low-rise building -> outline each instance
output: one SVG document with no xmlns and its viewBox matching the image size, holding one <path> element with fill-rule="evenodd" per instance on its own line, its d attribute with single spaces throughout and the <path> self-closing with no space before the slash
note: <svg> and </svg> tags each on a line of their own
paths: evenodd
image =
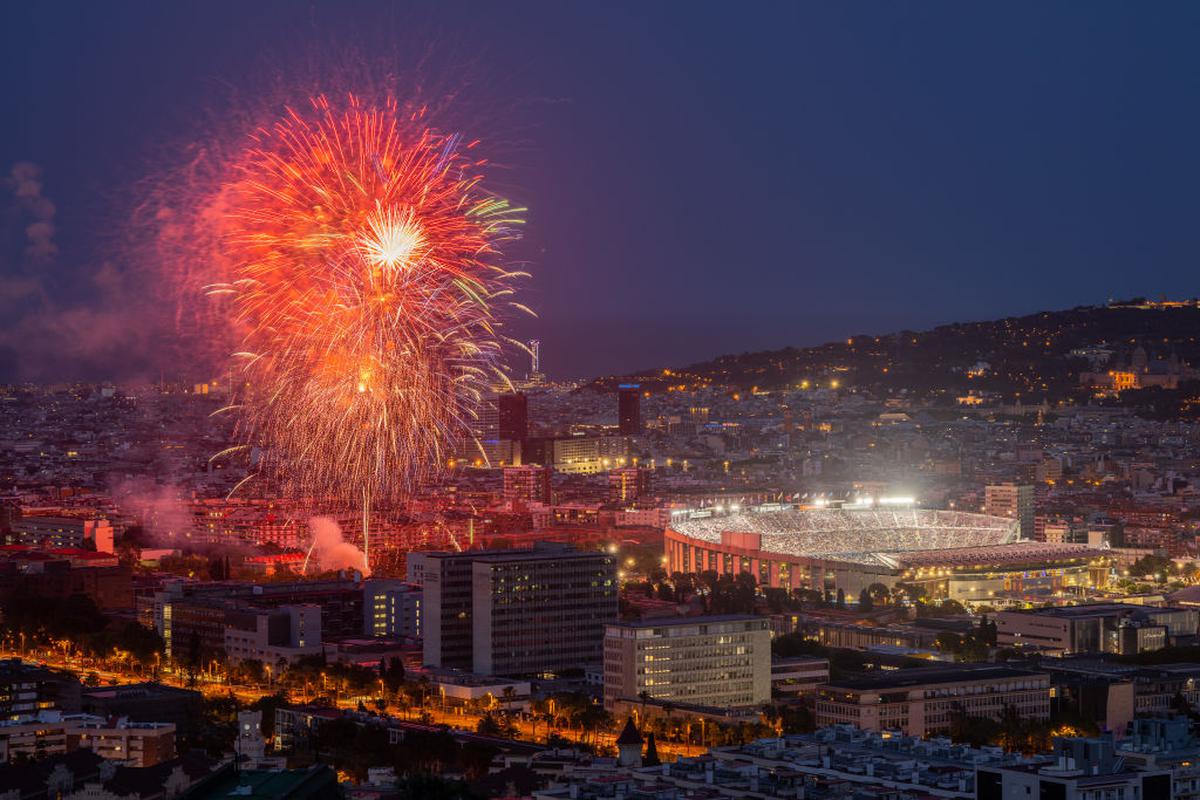
<svg viewBox="0 0 1200 800">
<path fill-rule="evenodd" d="M 819 686 L 828 682 L 830 676 L 828 659 L 800 657 L 798 658 L 774 658 L 771 663 L 771 688 L 773 692 L 790 695 L 805 694 L 815 691 Z"/>
<path fill-rule="evenodd" d="M 315 605 L 298 605 L 264 609 L 243 609 L 226 615 L 224 630 L 224 653 L 231 663 L 255 660 L 270 665 L 283 661 L 292 662 L 302 657 L 322 654 L 321 608 Z"/>
<path fill-rule="evenodd" d="M 36 715 L 0 723 L 0 759 L 7 761 L 17 756 L 40 758 L 84 748 L 92 750 L 105 759 L 138 767 L 152 766 L 175 756 L 175 725 L 168 723 L 134 723 L 125 718 L 107 718 L 84 714 L 64 715 L 56 711 L 42 711 Z"/>
<path fill-rule="evenodd" d="M 363 633 L 369 636 L 392 638 L 417 638 L 421 636 L 422 590 L 417 585 L 398 580 L 373 578 L 363 582 Z"/>
<path fill-rule="evenodd" d="M 0 721 L 17 719 L 48 710 L 71 712 L 79 711 L 81 687 L 77 678 L 69 673 L 52 670 L 17 659 L 0 660 Z"/>
<path fill-rule="evenodd" d="M 1157 650 L 1182 640 L 1187 641 L 1194 639 L 1200 626 L 1200 609 L 1180 607 L 1158 607 L 1116 603 L 1097 603 L 1081 605 L 1035 609 L 1027 611 L 1000 611 L 995 614 L 998 646 L 1028 648 L 1052 655 L 1067 655 L 1081 653 L 1116 653 L 1126 655 Z"/>
<path fill-rule="evenodd" d="M 815 705 L 818 726 L 848 724 L 870 731 L 896 730 L 911 736 L 926 736 L 949 731 L 956 716 L 977 717 L 999 720 L 1007 707 L 1013 707 L 1021 717 L 1028 719 L 1048 719 L 1050 714 L 1050 676 L 1044 673 L 999 666 L 963 666 L 902 669 L 883 675 L 833 681 L 819 688 Z"/>
<path fill-rule="evenodd" d="M 1172 797 L 1172 775 L 1170 770 L 1134 768 L 1116 754 L 1112 739 L 1062 738 L 1055 741 L 1055 763 L 1048 765 L 981 766 L 976 771 L 977 800 L 1008 800 L 1012 798 L 1054 798 L 1058 800 L 1094 800 L 1108 798 L 1134 800 L 1168 799 Z"/>
<path fill-rule="evenodd" d="M 531 685 L 529 681 L 510 680 L 455 671 L 435 671 L 430 675 L 432 690 L 446 707 L 482 710 L 528 711 L 530 707 Z"/>
</svg>

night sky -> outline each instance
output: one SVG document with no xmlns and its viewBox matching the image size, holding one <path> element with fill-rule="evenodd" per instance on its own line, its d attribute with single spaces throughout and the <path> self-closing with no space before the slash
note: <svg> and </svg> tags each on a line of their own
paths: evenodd
<svg viewBox="0 0 1200 800">
<path fill-rule="evenodd" d="M 0 93 L 5 111 L 0 146 L 0 377 L 124 377 L 153 369 L 159 333 L 144 331 L 119 245 L 141 181 L 236 97 L 253 93 L 269 82 L 343 62 L 421 64 L 422 79 L 461 84 L 473 135 L 495 147 L 505 194 L 530 208 L 527 237 L 517 253 L 536 275 L 523 298 L 543 315 L 519 333 L 541 337 L 545 370 L 555 376 L 581 376 L 698 361 L 715 355 L 1078 305 L 1137 295 L 1196 296 L 1200 234 L 1200 5 L 1161 3 L 495 3 L 207 2 L 6 3 L 0 13 Z"/>
</svg>

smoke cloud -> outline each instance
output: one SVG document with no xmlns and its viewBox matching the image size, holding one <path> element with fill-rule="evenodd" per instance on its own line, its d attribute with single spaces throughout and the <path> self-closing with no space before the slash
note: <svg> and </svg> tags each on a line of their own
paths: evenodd
<svg viewBox="0 0 1200 800">
<path fill-rule="evenodd" d="M 56 235 L 56 204 L 46 195 L 41 166 L 22 161 L 0 176 L 0 320 L 0 382 L 83 380 L 156 380 L 165 367 L 173 376 L 206 378 L 212 375 L 211 364 L 192 361 L 181 351 L 173 303 L 165 301 L 162 282 L 148 279 L 149 259 L 128 251 L 119 259 L 92 264 L 72 263 L 61 254 Z"/>
<path fill-rule="evenodd" d="M 145 530 L 156 544 L 163 546 L 177 546 L 187 541 L 186 533 L 192 530 L 193 518 L 178 488 L 156 484 L 150 479 L 136 478 L 119 482 L 112 487 L 111 494 L 118 507 L 122 512 L 140 520 Z"/>
<path fill-rule="evenodd" d="M 355 545 L 345 541 L 340 527 L 334 519 L 322 516 L 309 519 L 309 526 L 313 536 L 310 551 L 310 570 L 314 564 L 322 571 L 329 571 L 343 569 L 352 569 L 361 571 L 364 575 L 370 575 L 364 553 Z"/>
<path fill-rule="evenodd" d="M 42 171 L 38 165 L 27 162 L 19 162 L 12 167 L 8 182 L 17 204 L 27 221 L 25 229 L 25 254 L 33 260 L 46 261 L 58 254 L 58 248 L 54 240 L 55 231 L 54 218 L 57 211 L 55 204 L 43 194 Z"/>
</svg>

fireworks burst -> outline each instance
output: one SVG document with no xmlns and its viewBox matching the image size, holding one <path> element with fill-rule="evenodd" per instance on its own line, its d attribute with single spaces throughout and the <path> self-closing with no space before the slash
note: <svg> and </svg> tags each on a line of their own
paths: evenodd
<svg viewBox="0 0 1200 800">
<path fill-rule="evenodd" d="M 472 155 L 477 144 L 427 126 L 422 110 L 407 111 L 393 100 L 373 106 L 353 96 L 338 104 L 321 95 L 303 112 L 292 109 L 272 126 L 258 129 L 221 188 L 218 244 L 229 275 L 208 292 L 226 296 L 229 316 L 242 337 L 239 358 L 247 387 L 231 408 L 240 411 L 243 446 L 264 445 L 261 473 L 295 496 L 363 506 L 399 501 L 447 461 L 449 447 L 465 437 L 488 386 L 507 382 L 500 360 L 505 345 L 521 346 L 499 333 L 507 309 L 529 310 L 511 300 L 514 281 L 526 274 L 505 269 L 500 262 L 502 244 L 517 237 L 522 211 L 481 188 L 485 161 Z"/>
</svg>

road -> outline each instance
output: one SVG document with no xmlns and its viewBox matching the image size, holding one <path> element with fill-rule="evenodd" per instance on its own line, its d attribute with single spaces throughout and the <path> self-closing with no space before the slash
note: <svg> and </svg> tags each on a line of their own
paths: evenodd
<svg viewBox="0 0 1200 800">
<path fill-rule="evenodd" d="M 0 649 L 0 657 L 35 661 L 50 667 L 69 671 L 82 676 L 95 672 L 101 685 L 120 685 L 143 682 L 153 679 L 150 672 L 126 671 L 98 664 L 92 660 L 69 656 L 54 650 L 35 650 L 21 651 Z M 252 703 L 281 689 L 277 686 L 264 687 L 228 684 L 219 678 L 200 672 L 195 686 L 188 687 L 186 677 L 164 669 L 159 671 L 157 681 L 166 685 L 198 690 L 208 697 L 223 697 L 231 693 L 242 703 Z M 545 724 L 534 725 L 526 719 L 516 718 L 513 721 L 520 741 L 541 743 L 551 731 L 570 741 L 579 742 L 585 738 L 585 732 L 577 729 L 550 728 Z M 428 705 L 425 710 L 434 723 L 465 731 L 474 732 L 483 715 L 470 713 L 460 709 L 444 709 Z M 697 745 L 658 741 L 656 745 L 661 759 L 671 760 L 677 757 L 703 754 L 708 749 Z M 615 746 L 616 732 L 601 731 L 586 734 L 587 742 L 599 746 Z M 369 708 L 374 708 L 375 697 L 363 696 L 338 700 L 339 708 L 356 709 L 360 700 Z M 419 717 L 422 709 L 414 708 L 406 714 L 392 714 L 398 718 L 411 721 Z M 301 702 L 302 698 L 292 694 L 291 700 Z"/>
</svg>

